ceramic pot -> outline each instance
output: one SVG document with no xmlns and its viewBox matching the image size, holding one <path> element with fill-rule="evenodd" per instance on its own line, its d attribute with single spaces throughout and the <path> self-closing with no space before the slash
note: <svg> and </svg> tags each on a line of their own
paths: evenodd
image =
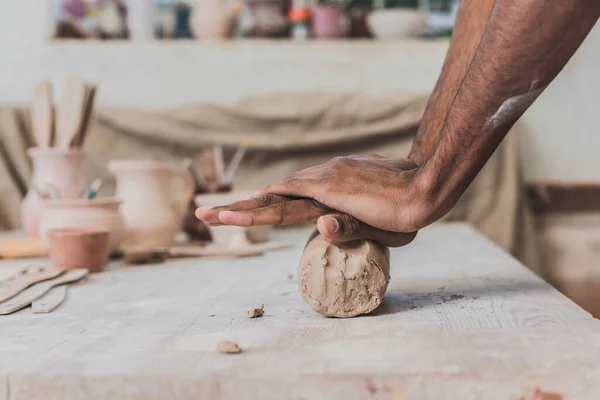
<svg viewBox="0 0 600 400">
<path fill-rule="evenodd" d="M 83 166 L 85 159 L 85 155 L 82 151 L 73 149 L 65 150 L 57 148 L 33 148 L 27 151 L 32 161 L 33 171 L 28 193 L 22 201 L 20 213 L 22 226 L 28 236 L 35 237 L 39 236 L 39 226 L 44 207 L 44 202 L 40 195 L 40 191 L 46 191 L 50 188 L 58 192 L 61 198 L 77 198 L 85 190 L 83 172 Z"/>
<path fill-rule="evenodd" d="M 368 15 L 367 19 L 368 25 L 371 31 L 376 38 L 386 40 L 419 36 L 424 31 L 426 24 L 426 14 L 420 10 L 410 9 L 396 8 L 394 9 L 381 9 L 375 10 Z"/>
<path fill-rule="evenodd" d="M 317 5 L 312 8 L 311 23 L 312 21 L 312 33 L 315 38 L 330 39 L 343 37 L 345 32 L 344 31 L 345 20 L 343 8 L 338 5 Z"/>
<path fill-rule="evenodd" d="M 119 211 L 120 201 L 114 198 L 98 198 L 93 200 L 81 199 L 73 199 L 49 200 L 45 201 L 45 209 L 41 220 L 40 229 L 40 235 L 43 241 L 47 244 L 49 243 L 48 233 L 53 230 L 67 228 L 96 229 L 105 230 L 109 232 L 109 248 L 112 252 L 118 249 L 123 240 L 125 231 L 125 226 L 124 221 Z"/>
<path fill-rule="evenodd" d="M 194 190 L 194 182 L 190 172 L 186 169 L 166 163 L 153 161 L 135 161 L 111 161 L 108 165 L 109 170 L 115 175 L 117 182 L 116 196 L 122 201 L 120 210 L 125 222 L 125 235 L 123 243 L 123 247 L 171 247 L 174 238 L 182 223 L 188 204 L 192 198 Z M 174 183 L 182 180 L 184 188 L 180 199 L 175 199 L 173 195 Z"/>
<path fill-rule="evenodd" d="M 232 29 L 234 16 L 236 15 L 235 10 L 224 0 L 198 0 L 193 10 L 190 22 L 191 28 L 195 38 L 199 40 L 215 40 L 227 38 Z"/>
<path fill-rule="evenodd" d="M 226 247 L 234 248 L 250 244 L 268 242 L 272 226 L 264 225 L 266 226 L 237 227 L 233 226 L 226 226 L 210 227 L 212 238 L 215 245 Z M 251 198 L 252 192 L 234 191 L 235 192 L 202 194 L 195 197 L 195 202 L 198 207 L 211 207 L 230 204 L 236 201 Z"/>
<path fill-rule="evenodd" d="M 59 269 L 70 270 L 80 268 L 86 268 L 91 272 L 101 272 L 107 263 L 110 250 L 109 242 L 110 240 L 110 235 L 108 231 L 93 229 L 57 229 L 49 232 L 50 252 L 50 256 L 53 266 Z"/>
</svg>

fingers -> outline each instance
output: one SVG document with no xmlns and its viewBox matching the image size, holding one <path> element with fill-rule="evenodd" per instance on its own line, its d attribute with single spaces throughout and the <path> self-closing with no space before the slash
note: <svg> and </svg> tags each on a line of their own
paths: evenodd
<svg viewBox="0 0 600 400">
<path fill-rule="evenodd" d="M 413 241 L 416 236 L 417 232 L 407 233 L 403 233 L 391 232 L 372 227 L 346 214 L 331 214 L 319 218 L 317 222 L 317 227 L 320 233 L 327 238 L 333 240 L 343 242 L 362 239 L 370 239 L 384 246 L 391 247 L 399 247 L 404 246 Z"/>
<path fill-rule="evenodd" d="M 253 209 L 236 211 L 227 210 L 218 212 L 218 219 L 222 224 L 246 227 L 257 225 L 285 225 L 306 222 L 315 222 L 320 216 L 328 214 L 332 212 L 332 210 L 313 200 L 309 199 L 296 199 L 276 203 L 263 207 Z"/>
<path fill-rule="evenodd" d="M 289 201 L 288 198 L 281 196 L 268 194 L 268 195 L 260 196 L 245 200 L 235 202 L 229 205 L 213 207 L 212 208 L 202 207 L 198 208 L 195 213 L 196 217 L 206 223 L 206 224 L 214 226 L 222 224 L 218 216 L 221 211 L 239 211 L 252 210 L 283 202 Z"/>
</svg>

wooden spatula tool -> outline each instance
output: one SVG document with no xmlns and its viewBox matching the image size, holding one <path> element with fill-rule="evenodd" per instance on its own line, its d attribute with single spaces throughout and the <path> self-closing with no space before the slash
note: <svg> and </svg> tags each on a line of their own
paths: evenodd
<svg viewBox="0 0 600 400">
<path fill-rule="evenodd" d="M 37 146 L 41 148 L 46 148 L 51 147 L 54 139 L 54 114 L 52 98 L 52 90 L 51 85 L 47 80 L 37 85 L 34 90 L 34 94 L 32 110 L 32 127 Z"/>
<path fill-rule="evenodd" d="M 87 85 L 83 80 L 76 78 L 68 78 L 66 83 L 57 117 L 56 134 L 55 146 L 66 149 L 70 147 L 73 142 L 76 141 L 81 129 L 84 119 L 86 98 L 87 94 Z"/>
<path fill-rule="evenodd" d="M 67 272 L 61 276 L 56 278 L 39 283 L 25 290 L 8 301 L 0 304 L 0 315 L 5 315 L 10 314 L 30 305 L 34 301 L 44 295 L 49 291 L 56 286 L 78 281 L 87 275 L 88 271 L 87 269 L 76 269 Z"/>
<path fill-rule="evenodd" d="M 64 270 L 54 269 L 47 269 L 36 273 L 24 274 L 18 277 L 9 284 L 4 290 L 0 291 L 0 304 L 14 297 L 27 288 L 39 282 L 55 278 L 63 274 Z"/>
</svg>

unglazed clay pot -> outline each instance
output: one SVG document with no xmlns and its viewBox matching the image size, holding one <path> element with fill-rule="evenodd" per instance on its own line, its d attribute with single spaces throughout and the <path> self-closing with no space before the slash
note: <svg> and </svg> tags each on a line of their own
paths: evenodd
<svg viewBox="0 0 600 400">
<path fill-rule="evenodd" d="M 39 237 L 39 226 L 44 207 L 44 202 L 39 193 L 54 190 L 63 198 L 74 198 L 79 196 L 84 190 L 83 164 L 85 160 L 85 155 L 82 151 L 73 149 L 45 148 L 33 148 L 28 151 L 33 167 L 33 172 L 29 190 L 21 204 L 21 223 L 28 236 Z"/>
<path fill-rule="evenodd" d="M 101 272 L 107 263 L 110 250 L 109 245 L 110 234 L 107 230 L 85 229 L 57 229 L 49 232 L 50 250 L 50 256 L 52 263 L 55 268 L 67 270 L 82 268 L 86 268 L 91 272 Z"/>
<path fill-rule="evenodd" d="M 97 229 L 109 231 L 109 249 L 113 251 L 117 250 L 122 242 L 124 237 L 125 229 L 124 221 L 119 211 L 121 201 L 114 198 L 98 198 L 91 200 L 79 199 L 48 200 L 44 202 L 45 207 L 40 226 L 40 237 L 47 245 L 49 242 L 48 233 L 53 230 L 65 228 Z"/>
<path fill-rule="evenodd" d="M 193 195 L 195 185 L 190 172 L 182 167 L 155 161 L 132 161 L 111 161 L 108 165 L 109 170 L 114 174 L 117 180 L 117 190 L 116 195 L 122 202 L 120 209 L 125 222 L 125 237 L 123 243 L 124 247 L 162 248 L 171 246 L 176 233 L 180 228 L 188 205 Z M 176 181 L 184 182 L 181 199 L 175 199 L 173 195 Z"/>
</svg>

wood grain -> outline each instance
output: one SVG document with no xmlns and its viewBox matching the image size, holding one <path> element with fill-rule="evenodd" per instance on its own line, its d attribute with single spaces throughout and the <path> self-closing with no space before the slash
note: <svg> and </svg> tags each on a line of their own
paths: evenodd
<svg viewBox="0 0 600 400">
<path fill-rule="evenodd" d="M 115 399 L 143 398 L 148 399 L 339 399 L 414 399 L 507 400 L 530 394 L 535 389 L 563 394 L 564 399 L 600 399 L 600 323 L 465 224 L 445 224 L 424 229 L 411 245 L 391 251 L 391 281 L 383 305 L 368 316 L 342 320 L 318 316 L 299 298 L 295 269 L 310 230 L 296 234 L 279 233 L 281 239 L 294 240 L 295 247 L 250 258 L 218 260 L 204 258 L 172 260 L 164 264 L 129 268 L 113 264 L 103 273 L 95 275 L 84 284 L 69 288 L 69 301 L 47 317 L 20 313 L 0 318 L 0 400 L 3 393 L 1 385 L 9 386 L 10 399 L 60 398 Z M 223 340 L 237 342 L 245 352 L 233 355 L 219 353 L 215 346 Z M 262 302 L 268 312 L 260 319 L 248 319 L 246 312 Z M 17 261 L 1 261 L 0 267 L 15 265 Z"/>
</svg>

